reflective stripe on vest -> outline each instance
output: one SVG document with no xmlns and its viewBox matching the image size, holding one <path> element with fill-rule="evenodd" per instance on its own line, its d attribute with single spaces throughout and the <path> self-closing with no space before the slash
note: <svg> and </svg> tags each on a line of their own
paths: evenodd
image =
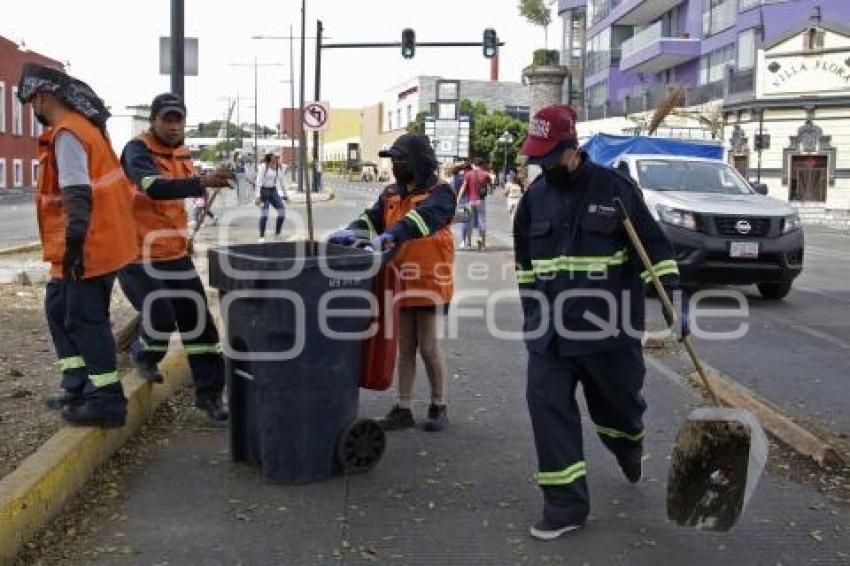
<svg viewBox="0 0 850 566">
<path fill-rule="evenodd" d="M 652 266 L 653 272 L 659 277 L 667 275 L 678 275 L 679 272 L 677 264 L 675 260 L 665 260 L 659 262 Z M 645 270 L 640 275 L 644 282 L 648 283 L 653 280 L 649 271 Z"/>
<path fill-rule="evenodd" d="M 596 429 L 598 434 L 602 436 L 606 436 L 610 438 L 619 439 L 625 439 L 634 442 L 640 442 L 645 436 L 645 430 L 635 434 L 630 434 L 626 432 L 611 428 L 602 426 L 597 426 Z"/>
</svg>

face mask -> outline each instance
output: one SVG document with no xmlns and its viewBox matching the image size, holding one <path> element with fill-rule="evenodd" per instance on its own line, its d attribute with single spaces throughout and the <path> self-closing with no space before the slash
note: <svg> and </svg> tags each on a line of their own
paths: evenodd
<svg viewBox="0 0 850 566">
<path fill-rule="evenodd" d="M 395 178 L 399 183 L 406 184 L 410 183 L 414 178 L 414 173 L 412 167 L 408 164 L 397 163 L 393 163 L 392 170 L 393 168 L 393 174 Z"/>
<path fill-rule="evenodd" d="M 542 173 L 547 183 L 555 185 L 564 186 L 569 184 L 572 174 L 564 164 L 549 168 L 544 168 Z"/>
</svg>

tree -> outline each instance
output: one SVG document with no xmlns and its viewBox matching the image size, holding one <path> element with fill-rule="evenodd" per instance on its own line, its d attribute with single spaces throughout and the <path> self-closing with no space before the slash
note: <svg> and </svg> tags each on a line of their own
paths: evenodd
<svg viewBox="0 0 850 566">
<path fill-rule="evenodd" d="M 429 116 L 429 112 L 419 112 L 416 116 L 415 121 L 409 123 L 407 127 L 407 132 L 421 135 L 425 135 L 425 119 Z"/>
<path fill-rule="evenodd" d="M 552 20 L 551 11 L 549 7 L 545 4 L 545 0 L 520 0 L 519 7 L 520 14 L 528 21 L 533 24 L 542 27 L 544 31 L 544 48 L 548 49 L 548 27 Z"/>
<path fill-rule="evenodd" d="M 490 162 L 494 170 L 501 171 L 506 162 L 509 167 L 515 163 L 519 151 L 527 133 L 527 124 L 511 116 L 503 111 L 496 112 L 479 116 L 474 125 L 471 134 L 471 148 L 473 155 L 482 157 Z M 513 141 L 508 144 L 500 143 L 499 139 L 506 131 L 510 133 Z M 507 160 L 505 161 L 505 150 L 507 150 Z"/>
</svg>

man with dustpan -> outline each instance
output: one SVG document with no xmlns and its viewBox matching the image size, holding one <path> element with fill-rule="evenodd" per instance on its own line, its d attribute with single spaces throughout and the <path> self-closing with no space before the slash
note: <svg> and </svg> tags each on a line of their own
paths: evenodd
<svg viewBox="0 0 850 566">
<path fill-rule="evenodd" d="M 601 441 L 613 453 L 627 480 L 636 483 L 641 478 L 644 400 L 641 394 L 645 373 L 641 342 L 644 325 L 645 285 L 652 278 L 629 239 L 623 223 L 624 213 L 633 220 L 637 232 L 647 248 L 653 270 L 668 290 L 678 289 L 678 272 L 672 248 L 648 210 L 636 185 L 625 175 L 592 162 L 578 147 L 574 111 L 566 106 L 548 106 L 535 113 L 522 152 L 543 169 L 519 203 L 514 224 L 515 255 L 529 355 L 527 397 L 539 463 L 537 480 L 544 494 L 543 519 L 530 528 L 531 536 L 548 541 L 584 525 L 590 509 L 582 442 L 581 416 L 575 397 L 576 386 L 581 382 L 589 412 Z"/>
</svg>

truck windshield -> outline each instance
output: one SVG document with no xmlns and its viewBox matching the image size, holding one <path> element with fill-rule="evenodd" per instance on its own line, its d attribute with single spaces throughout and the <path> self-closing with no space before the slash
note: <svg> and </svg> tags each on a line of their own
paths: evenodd
<svg viewBox="0 0 850 566">
<path fill-rule="evenodd" d="M 751 187 L 730 167 L 723 163 L 710 163 L 712 162 L 653 159 L 651 160 L 639 160 L 637 166 L 640 187 L 644 189 L 663 191 L 681 191 L 705 193 L 736 194 L 753 194 Z"/>
</svg>

